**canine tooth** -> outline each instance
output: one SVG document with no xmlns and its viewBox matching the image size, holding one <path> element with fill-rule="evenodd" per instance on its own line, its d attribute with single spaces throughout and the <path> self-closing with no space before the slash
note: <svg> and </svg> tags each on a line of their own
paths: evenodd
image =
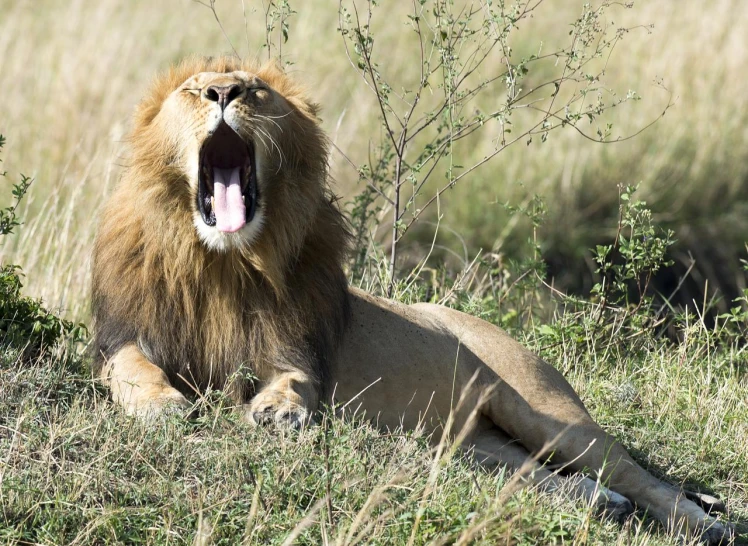
<svg viewBox="0 0 748 546">
<path fill-rule="evenodd" d="M 211 204 L 211 209 L 214 210 L 215 210 L 214 201 L 215 200 L 214 196 L 211 196 L 210 200 Z"/>
</svg>

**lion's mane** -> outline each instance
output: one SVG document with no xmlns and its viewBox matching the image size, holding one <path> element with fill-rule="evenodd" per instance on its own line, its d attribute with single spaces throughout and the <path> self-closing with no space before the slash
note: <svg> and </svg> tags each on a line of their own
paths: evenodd
<svg viewBox="0 0 748 546">
<path fill-rule="evenodd" d="M 187 60 L 157 78 L 136 110 L 130 140 L 131 158 L 119 184 L 102 212 L 93 255 L 92 301 L 95 336 L 93 344 L 94 370 L 98 374 L 105 361 L 128 343 L 136 343 L 146 356 L 165 371 L 175 386 L 186 392 L 213 386 L 221 387 L 232 376 L 232 395 L 245 400 L 252 395 L 252 381 L 235 372 L 243 368 L 260 378 L 268 367 L 306 369 L 324 386 L 326 363 L 336 349 L 347 321 L 348 297 L 342 263 L 348 240 L 347 225 L 328 186 L 328 142 L 318 125 L 316 105 L 310 102 L 302 89 L 273 64 L 261 65 L 232 58 L 196 58 Z M 193 224 L 194 193 L 177 158 L 180 152 L 164 132 L 165 123 L 154 123 L 167 96 L 191 75 L 201 72 L 231 72 L 237 69 L 255 73 L 285 98 L 292 113 L 277 120 L 282 137 L 276 139 L 278 164 L 265 166 L 262 189 L 265 217 L 261 233 L 251 245 L 227 252 L 210 251 L 199 239 Z"/>
</svg>

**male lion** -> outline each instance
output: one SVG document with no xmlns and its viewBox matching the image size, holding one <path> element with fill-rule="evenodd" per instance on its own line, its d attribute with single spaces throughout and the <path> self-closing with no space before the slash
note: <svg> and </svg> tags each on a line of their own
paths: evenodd
<svg viewBox="0 0 748 546">
<path fill-rule="evenodd" d="M 347 245 L 347 226 L 329 191 L 327 173 L 328 141 L 318 125 L 317 108 L 276 65 L 259 66 L 232 58 L 190 59 L 158 78 L 136 112 L 131 140 L 132 162 L 102 213 L 93 256 L 93 295 L 95 371 L 111 389 L 113 399 L 130 414 L 151 415 L 173 407 L 189 407 L 185 394 L 212 386 L 223 388 L 235 399 L 253 424 L 271 422 L 300 426 L 309 421 L 323 399 L 351 400 L 384 427 L 421 427 L 437 432 L 452 414 L 451 430 L 482 462 L 530 468 L 526 479 L 554 489 L 564 480 L 532 461 L 530 452 L 565 463 L 574 471 L 593 471 L 610 489 L 597 487 L 589 477 L 568 479 L 576 493 L 621 518 L 632 510 L 628 498 L 678 532 L 716 544 L 730 535 L 730 527 L 714 520 L 680 490 L 660 482 L 635 463 L 621 446 L 592 420 L 577 395 L 559 373 L 493 325 L 445 307 L 428 304 L 405 306 L 348 287 L 341 265 Z"/>
</svg>

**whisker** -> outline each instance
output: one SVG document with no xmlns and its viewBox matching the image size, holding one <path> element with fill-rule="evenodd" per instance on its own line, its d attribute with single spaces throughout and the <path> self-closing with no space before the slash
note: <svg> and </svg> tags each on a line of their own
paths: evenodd
<svg viewBox="0 0 748 546">
<path fill-rule="evenodd" d="M 292 112 L 287 112 L 287 113 L 280 115 L 274 116 L 270 116 L 262 114 L 255 114 L 255 116 L 267 118 L 265 119 L 281 119 L 286 117 L 292 114 Z"/>
<path fill-rule="evenodd" d="M 278 152 L 279 157 L 280 161 L 276 173 L 277 175 L 280 171 L 282 167 L 285 160 L 285 157 L 282 150 L 273 137 L 265 130 L 261 126 L 256 126 L 252 129 L 258 133 L 260 133 L 266 137 L 270 143 Z"/>
<path fill-rule="evenodd" d="M 271 150 L 266 141 L 264 137 L 263 139 L 264 134 L 259 133 L 256 129 L 252 129 L 252 137 L 260 142 L 263 146 L 267 154 L 271 153 Z"/>
<path fill-rule="evenodd" d="M 256 114 L 253 117 L 266 120 L 272 123 L 282 132 L 283 132 L 283 128 L 272 118 L 264 115 Z M 280 119 L 280 117 L 276 117 L 275 119 Z"/>
</svg>

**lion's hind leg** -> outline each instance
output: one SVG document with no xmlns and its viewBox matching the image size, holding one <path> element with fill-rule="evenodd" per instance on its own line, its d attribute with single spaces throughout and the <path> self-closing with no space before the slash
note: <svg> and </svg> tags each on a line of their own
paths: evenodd
<svg viewBox="0 0 748 546">
<path fill-rule="evenodd" d="M 600 429 L 595 423 L 589 419 L 572 427 L 566 427 L 548 431 L 546 446 L 534 446 L 543 457 L 553 454 L 553 460 L 562 463 L 570 470 L 595 473 L 605 486 L 603 498 L 594 498 L 596 482 L 588 478 L 581 480 L 572 488 L 573 494 L 595 503 L 601 511 L 619 519 L 630 512 L 630 501 L 665 524 L 667 528 L 682 536 L 699 538 L 708 545 L 727 544 L 734 532 L 732 527 L 711 517 L 696 503 L 689 500 L 681 489 L 660 481 L 634 462 L 619 443 Z M 507 462 L 516 468 L 523 464 L 521 456 L 530 457 L 527 451 L 498 430 L 484 427 L 476 435 L 475 447 L 481 452 L 492 453 L 497 462 Z M 535 471 L 529 483 L 539 483 L 547 489 L 558 489 L 564 486 L 564 480 L 541 467 Z M 544 485 L 546 478 L 549 485 Z M 618 499 L 625 499 L 624 504 Z"/>
<path fill-rule="evenodd" d="M 605 486 L 624 496 L 678 534 L 701 538 L 709 544 L 727 543 L 733 532 L 731 526 L 709 516 L 700 506 L 686 498 L 682 490 L 660 481 L 636 463 L 619 443 L 594 422 L 577 394 L 557 370 L 510 338 L 505 332 L 486 322 L 454 310 L 429 304 L 418 304 L 418 308 L 434 317 L 461 341 L 464 366 L 484 371 L 483 385 L 494 385 L 494 394 L 482 409 L 483 415 L 500 429 L 519 439 L 529 451 L 541 457 L 553 456 L 553 460 L 579 472 L 594 473 Z M 483 438 L 482 442 L 498 451 L 497 441 Z"/>
<path fill-rule="evenodd" d="M 151 418 L 161 414 L 176 411 L 180 412 L 189 408 L 191 404 L 178 390 L 172 387 L 164 371 L 148 360 L 136 345 L 132 343 L 126 345 L 120 349 L 111 357 L 106 360 L 101 370 L 100 376 L 104 383 L 109 386 L 113 400 L 122 407 L 128 415 L 136 415 L 140 417 Z"/>
<path fill-rule="evenodd" d="M 577 473 L 567 476 L 563 476 L 542 466 L 530 456 L 529 452 L 516 441 L 509 437 L 484 418 L 479 425 L 471 443 L 473 457 L 480 464 L 488 466 L 505 465 L 516 473 L 514 478 L 519 487 L 534 486 L 547 492 L 560 491 L 575 499 L 581 499 L 589 505 L 594 507 L 599 514 L 616 521 L 623 522 L 633 513 L 633 505 L 627 498 L 603 486 L 590 478 Z"/>
</svg>

